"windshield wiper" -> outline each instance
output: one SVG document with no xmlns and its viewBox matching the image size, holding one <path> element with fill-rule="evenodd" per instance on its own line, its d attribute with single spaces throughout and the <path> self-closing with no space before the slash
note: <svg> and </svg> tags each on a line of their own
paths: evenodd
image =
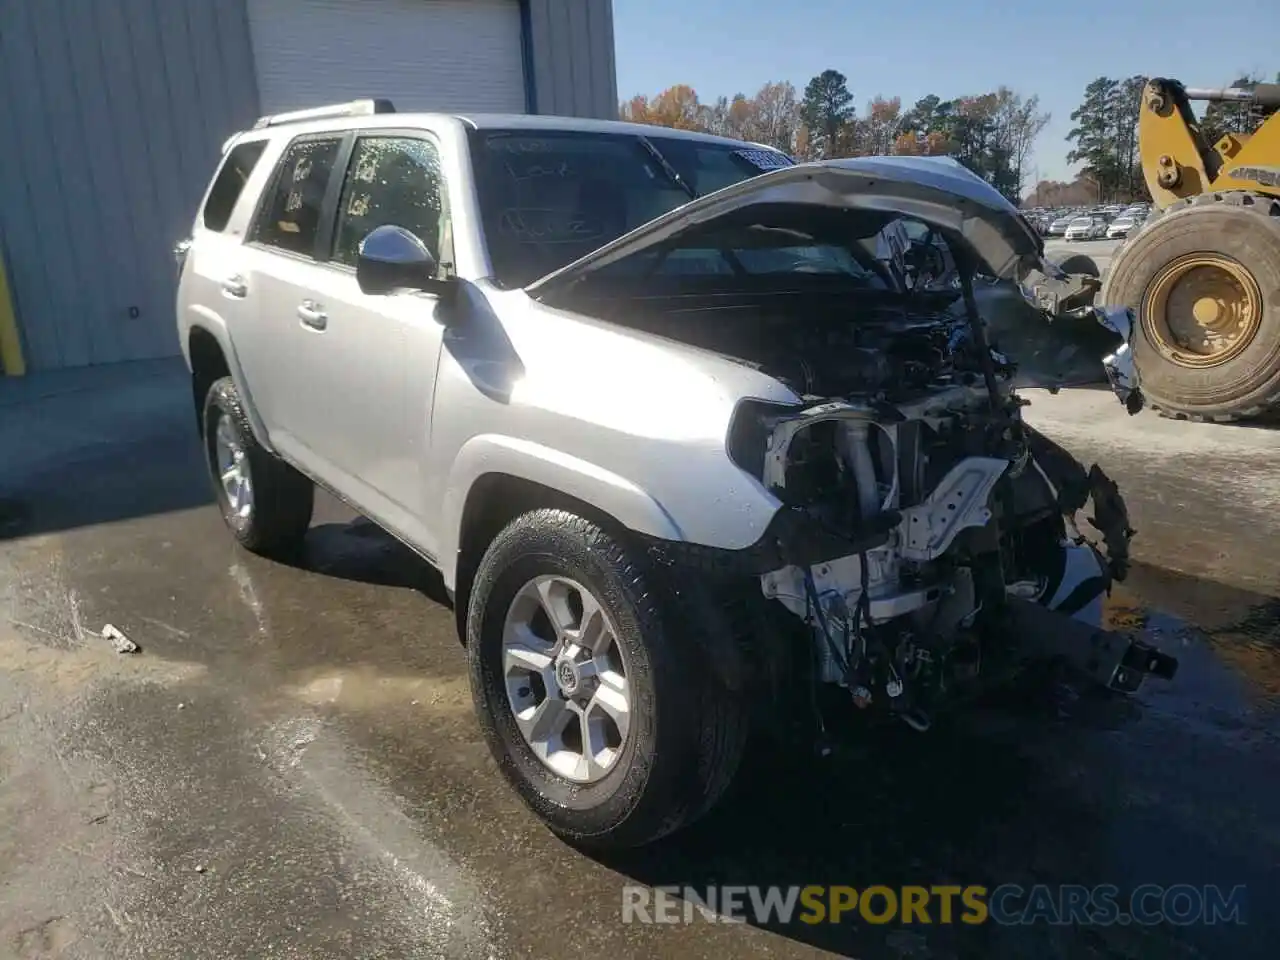
<svg viewBox="0 0 1280 960">
<path fill-rule="evenodd" d="M 680 174 L 650 140 L 640 135 L 637 140 L 672 183 L 681 189 L 692 200 L 698 199 L 699 194 Z M 740 258 L 730 249 L 723 247 L 718 249 L 736 276 L 745 276 L 749 273 L 741 262 Z M 654 269 L 656 271 L 669 253 L 670 248 L 663 253 Z"/>
<path fill-rule="evenodd" d="M 653 144 L 649 139 L 640 135 L 637 140 L 659 167 L 668 179 L 688 195 L 690 199 L 698 199 L 698 192 L 683 179 L 679 173 Z"/>
</svg>

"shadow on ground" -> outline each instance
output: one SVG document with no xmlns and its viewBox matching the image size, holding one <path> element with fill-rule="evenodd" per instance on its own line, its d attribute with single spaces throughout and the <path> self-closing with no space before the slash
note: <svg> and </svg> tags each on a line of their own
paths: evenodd
<svg viewBox="0 0 1280 960">
<path fill-rule="evenodd" d="M 452 606 L 439 571 L 403 543 L 366 518 L 357 516 L 350 520 L 314 524 L 308 532 L 302 553 L 292 560 L 292 564 L 307 571 L 357 583 L 411 589 L 443 606 Z"/>
<path fill-rule="evenodd" d="M 213 499 L 196 436 L 189 381 L 181 360 L 164 360 L 36 374 L 22 380 L 0 379 L 0 514 L 0 539 L 42 534 L 192 508 L 209 503 Z"/>
</svg>

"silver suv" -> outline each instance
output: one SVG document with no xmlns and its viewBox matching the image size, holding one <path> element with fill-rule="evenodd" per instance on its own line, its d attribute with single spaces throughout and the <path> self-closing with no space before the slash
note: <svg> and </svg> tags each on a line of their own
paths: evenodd
<svg viewBox="0 0 1280 960">
<path fill-rule="evenodd" d="M 802 736 L 825 753 L 832 720 L 846 714 L 897 718 L 922 731 L 955 695 L 1036 657 L 1063 656 L 1114 689 L 1134 690 L 1145 674 L 1172 675 L 1173 660 L 1099 628 L 1099 606 L 1112 578 L 1124 576 L 1130 530 L 1116 486 L 1022 423 L 1012 361 L 989 344 L 979 303 L 1042 268 L 1040 238 L 994 190 L 948 161 L 870 158 L 799 165 L 772 148 L 656 127 L 539 117 L 399 114 L 380 100 L 266 118 L 228 141 L 189 240 L 181 245 L 177 318 L 217 501 L 234 536 L 248 549 L 281 557 L 303 546 L 317 483 L 367 515 L 438 568 L 454 600 L 480 724 L 504 775 L 553 830 L 579 843 L 637 846 L 670 832 L 711 808 L 734 774 L 749 734 Z M 1106 554 L 1078 535 L 1072 519 L 1090 497 Z"/>
</svg>

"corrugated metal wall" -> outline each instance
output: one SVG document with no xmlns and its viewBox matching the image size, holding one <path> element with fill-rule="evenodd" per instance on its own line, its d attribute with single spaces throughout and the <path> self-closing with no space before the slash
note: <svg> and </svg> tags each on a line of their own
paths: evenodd
<svg viewBox="0 0 1280 960">
<path fill-rule="evenodd" d="M 245 0 L 0 0 L 0 228 L 29 368 L 35 370 L 173 355 L 178 349 L 173 318 L 174 273 L 170 249 L 186 233 L 226 136 L 248 125 L 260 114 Z M 617 103 L 611 0 L 525 0 L 530 72 L 538 113 L 613 118 Z"/>
<path fill-rule="evenodd" d="M 250 32 L 256 59 L 260 106 L 266 114 L 373 96 L 390 99 L 400 110 L 524 113 L 527 109 L 521 7 L 515 0 L 248 0 Z"/>
<path fill-rule="evenodd" d="M 617 119 L 618 108 L 612 0 L 527 0 L 529 13 L 536 109 L 538 113 L 610 119 Z"/>
<path fill-rule="evenodd" d="M 257 116 L 257 97 L 243 4 L 209 0 L 0 0 L 0 221 L 30 368 L 42 369 L 171 355 L 177 350 L 173 313 L 174 272 L 170 248 L 188 229 L 224 138 Z"/>
</svg>

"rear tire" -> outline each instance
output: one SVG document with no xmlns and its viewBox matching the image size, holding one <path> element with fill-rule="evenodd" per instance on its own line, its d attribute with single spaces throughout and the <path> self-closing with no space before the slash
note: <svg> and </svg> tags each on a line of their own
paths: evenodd
<svg viewBox="0 0 1280 960">
<path fill-rule="evenodd" d="M 561 509 L 541 509 L 516 518 L 492 541 L 477 569 L 467 612 L 466 633 L 474 704 L 483 734 L 501 771 L 522 799 L 555 833 L 579 845 L 614 848 L 643 846 L 686 825 L 712 807 L 732 781 L 743 752 L 747 726 L 744 705 L 719 681 L 700 644 L 643 559 L 601 526 Z M 576 780 L 535 751 L 530 718 L 543 700 L 567 696 L 555 669 L 534 684 L 538 688 L 529 704 L 516 707 L 513 698 L 530 694 L 524 680 L 511 687 L 510 619 L 531 584 L 548 581 L 578 584 L 588 596 L 577 609 L 598 603 L 624 664 L 629 725 L 603 769 Z M 569 739 L 561 735 L 557 750 Z"/>
<path fill-rule="evenodd" d="M 255 553 L 270 556 L 288 556 L 299 548 L 309 527 L 314 505 L 314 486 L 309 479 L 262 447 L 253 434 L 233 380 L 230 376 L 214 381 L 206 395 L 201 421 L 205 454 L 217 502 L 225 522 L 241 545 Z M 236 475 L 224 480 L 234 470 Z"/>
<path fill-rule="evenodd" d="M 1118 253 L 1101 294 L 1103 304 L 1130 307 L 1138 318 L 1133 339 L 1134 356 L 1146 397 L 1162 415 L 1181 419 L 1224 422 L 1257 417 L 1280 403 L 1280 200 L 1248 192 L 1209 193 L 1176 202 L 1159 214 L 1155 213 Z M 1144 304 L 1164 268 L 1181 258 L 1199 254 L 1218 255 L 1252 275 L 1260 295 L 1261 322 L 1246 348 L 1214 366 L 1193 367 L 1178 363 L 1165 354 L 1151 331 Z"/>
</svg>

